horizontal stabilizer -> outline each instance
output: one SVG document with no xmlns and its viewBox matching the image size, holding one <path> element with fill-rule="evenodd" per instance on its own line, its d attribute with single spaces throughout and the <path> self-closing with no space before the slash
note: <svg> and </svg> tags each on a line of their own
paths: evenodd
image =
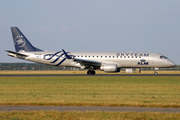
<svg viewBox="0 0 180 120">
<path fill-rule="evenodd" d="M 29 56 L 21 53 L 14 52 L 9 50 L 4 50 L 6 51 L 13 54 L 22 56 L 26 57 Z"/>
</svg>

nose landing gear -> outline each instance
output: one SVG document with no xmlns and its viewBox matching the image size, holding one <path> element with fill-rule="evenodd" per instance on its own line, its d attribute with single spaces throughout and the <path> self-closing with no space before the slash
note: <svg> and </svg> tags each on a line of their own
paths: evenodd
<svg viewBox="0 0 180 120">
<path fill-rule="evenodd" d="M 154 70 L 154 75 L 158 75 L 159 74 L 155 71 Z"/>
<path fill-rule="evenodd" d="M 154 75 L 158 75 L 159 74 L 155 71 L 158 70 L 160 69 L 158 68 L 154 68 Z"/>
</svg>

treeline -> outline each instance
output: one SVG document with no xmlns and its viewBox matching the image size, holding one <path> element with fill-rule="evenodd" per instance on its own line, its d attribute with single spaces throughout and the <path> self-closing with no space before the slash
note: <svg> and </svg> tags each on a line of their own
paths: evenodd
<svg viewBox="0 0 180 120">
<path fill-rule="evenodd" d="M 79 68 L 69 67 L 60 67 L 47 65 L 35 63 L 0 63 L 0 70 L 80 70 Z M 180 69 L 180 65 L 176 65 L 175 67 L 171 68 L 160 68 L 160 70 L 175 70 L 179 71 Z M 141 70 L 153 70 L 153 68 L 141 68 Z M 121 69 L 124 70 L 126 69 Z"/>
<path fill-rule="evenodd" d="M 76 68 L 68 67 L 61 67 L 46 65 L 35 63 L 0 63 L 0 70 L 72 70 Z"/>
</svg>

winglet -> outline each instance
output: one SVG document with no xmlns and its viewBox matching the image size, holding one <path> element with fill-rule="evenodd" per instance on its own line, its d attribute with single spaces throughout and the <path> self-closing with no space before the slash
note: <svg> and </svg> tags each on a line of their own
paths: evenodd
<svg viewBox="0 0 180 120">
<path fill-rule="evenodd" d="M 64 49 L 61 50 L 64 52 L 64 53 L 67 59 L 72 59 L 72 57 L 71 56 L 67 54 L 67 51 L 66 53 Z"/>
</svg>

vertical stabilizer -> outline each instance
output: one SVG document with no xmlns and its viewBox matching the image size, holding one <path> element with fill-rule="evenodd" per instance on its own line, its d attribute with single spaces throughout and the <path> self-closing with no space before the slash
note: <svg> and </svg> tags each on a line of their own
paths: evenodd
<svg viewBox="0 0 180 120">
<path fill-rule="evenodd" d="M 41 51 L 43 51 L 33 46 L 23 34 L 17 27 L 11 27 L 11 30 L 14 43 L 16 51 L 17 52 L 25 51 L 26 52 Z"/>
</svg>

